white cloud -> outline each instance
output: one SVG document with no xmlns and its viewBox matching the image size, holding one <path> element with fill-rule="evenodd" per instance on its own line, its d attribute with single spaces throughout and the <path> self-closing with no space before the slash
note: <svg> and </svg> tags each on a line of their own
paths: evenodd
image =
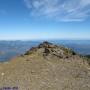
<svg viewBox="0 0 90 90">
<path fill-rule="evenodd" d="M 61 21 L 82 21 L 87 19 L 90 15 L 90 0 L 24 0 L 26 4 L 26 5 L 30 10 L 30 15 L 35 16 L 37 16 L 49 18 Z"/>
<path fill-rule="evenodd" d="M 90 0 L 81 0 L 81 5 L 85 6 L 90 5 Z"/>
</svg>

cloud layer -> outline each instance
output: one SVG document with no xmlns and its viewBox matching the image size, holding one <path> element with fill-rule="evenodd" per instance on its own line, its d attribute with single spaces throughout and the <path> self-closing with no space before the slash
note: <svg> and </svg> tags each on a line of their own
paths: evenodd
<svg viewBox="0 0 90 90">
<path fill-rule="evenodd" d="M 34 16 L 38 16 L 43 17 L 54 19 L 60 21 L 83 21 L 90 17 L 90 0 L 24 0 L 27 7 L 30 11 L 30 15 Z"/>
</svg>

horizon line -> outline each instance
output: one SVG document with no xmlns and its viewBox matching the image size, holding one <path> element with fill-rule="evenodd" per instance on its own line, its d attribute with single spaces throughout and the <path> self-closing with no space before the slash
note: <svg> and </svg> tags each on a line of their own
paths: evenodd
<svg viewBox="0 0 90 90">
<path fill-rule="evenodd" d="M 0 41 L 46 41 L 59 40 L 90 40 L 90 39 L 71 39 L 67 38 L 69 39 L 1 39 Z"/>
</svg>

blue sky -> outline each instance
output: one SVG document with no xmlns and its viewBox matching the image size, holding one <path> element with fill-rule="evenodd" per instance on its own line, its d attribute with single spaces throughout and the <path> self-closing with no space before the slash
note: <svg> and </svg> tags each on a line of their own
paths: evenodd
<svg viewBox="0 0 90 90">
<path fill-rule="evenodd" d="M 42 39 L 90 39 L 90 0 L 0 0 L 0 40 L 25 40 Z"/>
</svg>

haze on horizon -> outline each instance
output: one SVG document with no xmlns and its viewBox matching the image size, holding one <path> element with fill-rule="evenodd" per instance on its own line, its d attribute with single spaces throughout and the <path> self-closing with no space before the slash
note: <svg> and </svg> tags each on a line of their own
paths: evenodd
<svg viewBox="0 0 90 90">
<path fill-rule="evenodd" d="M 90 0 L 53 0 L 53 3 L 52 0 L 0 0 L 0 40 L 31 40 L 54 39 L 81 39 L 83 40 L 90 39 Z"/>
</svg>

